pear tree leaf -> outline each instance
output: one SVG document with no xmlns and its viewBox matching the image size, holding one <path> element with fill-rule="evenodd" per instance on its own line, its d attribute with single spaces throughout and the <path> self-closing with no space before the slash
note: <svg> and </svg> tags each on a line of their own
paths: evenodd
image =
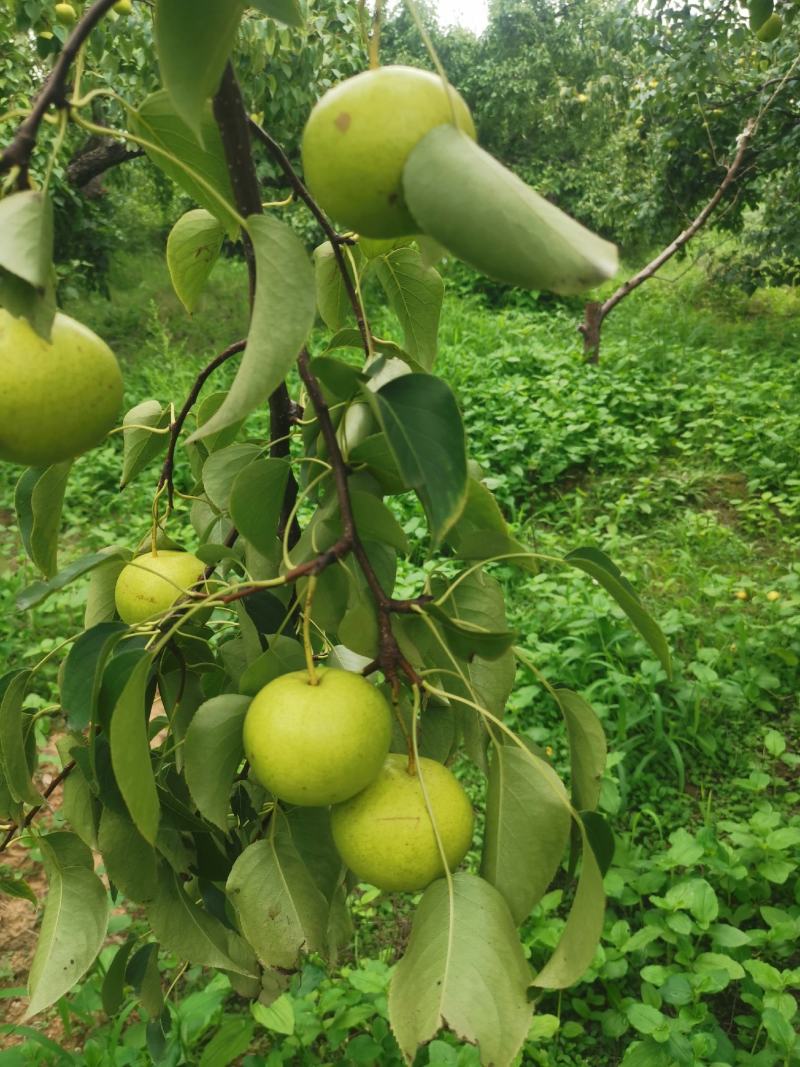
<svg viewBox="0 0 800 1067">
<path fill-rule="evenodd" d="M 284 817 L 276 812 L 276 823 L 267 837 L 248 846 L 236 860 L 228 878 L 226 892 L 235 908 L 242 931 L 262 962 L 271 966 L 291 969 L 296 967 L 301 952 L 324 951 L 326 940 L 329 905 L 302 859 L 293 841 Z"/>
<path fill-rule="evenodd" d="M 34 805 L 40 803 L 41 798 L 31 781 L 31 776 L 26 753 L 23 705 L 31 675 L 30 671 L 20 670 L 6 675 L 0 680 L 0 692 L 3 696 L 0 700 L 0 769 L 7 789 L 13 801 Z"/>
<path fill-rule="evenodd" d="M 232 206 L 235 202 L 221 138 L 210 103 L 205 104 L 200 121 L 200 137 L 196 135 L 178 114 L 166 90 L 159 90 L 146 98 L 131 118 L 133 132 L 154 147 L 144 147 L 148 157 L 189 196 L 219 219 L 229 237 L 234 239 L 240 224 Z M 191 174 L 176 162 L 176 157 L 191 170 Z"/>
<path fill-rule="evenodd" d="M 150 904 L 155 897 L 157 888 L 157 852 L 141 835 L 127 814 L 116 810 L 108 804 L 102 808 L 98 831 L 98 845 L 109 879 L 130 900 L 140 904 Z"/>
<path fill-rule="evenodd" d="M 256 263 L 256 289 L 250 328 L 243 357 L 230 391 L 218 411 L 196 431 L 189 440 L 196 441 L 246 416 L 267 399 L 286 377 L 313 327 L 316 314 L 314 272 L 304 246 L 289 226 L 268 215 L 253 215 L 247 221 L 247 229 L 253 245 Z"/>
<path fill-rule="evenodd" d="M 603 774 L 606 766 L 607 746 L 603 728 L 593 709 L 581 696 L 567 689 L 556 689 L 555 695 L 566 724 L 569 742 L 571 771 L 572 803 L 581 812 L 595 810 L 599 799 Z"/>
<path fill-rule="evenodd" d="M 170 407 L 153 400 L 145 400 L 128 411 L 123 419 L 123 467 L 120 485 L 121 489 L 127 486 L 153 459 L 166 450 L 169 435 L 162 432 L 154 432 L 140 427 L 152 427 L 153 431 L 165 430 L 170 424 Z"/>
<path fill-rule="evenodd" d="M 284 674 L 304 668 L 305 656 L 301 643 L 284 635 L 276 635 L 269 638 L 269 647 L 250 663 L 239 679 L 239 690 L 249 698 L 255 695 L 272 680 Z"/>
<path fill-rule="evenodd" d="M 62 708 L 72 729 L 83 730 L 94 719 L 104 668 L 109 655 L 120 639 L 128 630 L 127 625 L 116 620 L 99 624 L 83 632 L 72 645 L 65 661 L 60 680 L 60 691 Z"/>
<path fill-rule="evenodd" d="M 235 774 L 244 757 L 242 731 L 245 714 L 250 703 L 250 697 L 233 694 L 221 694 L 203 703 L 194 714 L 188 729 L 184 746 L 185 775 L 188 787 L 200 813 L 227 834 L 230 794 Z"/>
<path fill-rule="evenodd" d="M 328 328 L 333 331 L 341 330 L 354 320 L 354 311 L 331 243 L 327 240 L 314 250 L 313 256 L 317 305 L 321 317 Z M 345 255 L 348 273 L 353 281 L 353 271 L 349 258 Z M 358 250 L 351 249 L 351 254 L 356 253 L 360 256 Z"/>
<path fill-rule="evenodd" d="M 251 5 L 269 17 L 293 27 L 301 27 L 304 23 L 302 9 L 298 0 L 251 0 Z"/>
<path fill-rule="evenodd" d="M 445 382 L 429 375 L 412 373 L 396 378 L 384 385 L 376 392 L 364 390 L 382 427 L 403 481 L 415 489 L 426 511 L 433 543 L 438 544 L 462 512 L 467 496 L 467 470 L 465 436 L 460 413 L 453 393 Z"/>
<path fill-rule="evenodd" d="M 257 445 L 246 442 L 233 444 L 214 452 L 208 457 L 203 465 L 202 475 L 203 487 L 210 502 L 221 511 L 227 512 L 229 508 L 233 485 L 238 475 L 258 458 L 263 450 Z"/>
<path fill-rule="evenodd" d="M 159 823 L 159 805 L 150 753 L 145 702 L 146 691 L 153 658 L 142 649 L 139 654 L 113 707 L 109 729 L 112 765 L 119 789 L 135 825 L 147 842 L 155 844 Z"/>
<path fill-rule="evenodd" d="M 531 974 L 511 914 L 503 896 L 484 879 L 460 871 L 452 878 L 452 897 L 445 879 L 436 880 L 426 890 L 417 908 L 408 947 L 393 975 L 389 993 L 389 1014 L 391 1025 L 406 1060 L 411 1063 L 419 1046 L 431 1040 L 446 1025 L 458 1039 L 479 1044 L 482 1063 L 510 1067 L 521 1047 L 530 1026 L 532 1011 L 526 996 Z"/>
<path fill-rule="evenodd" d="M 468 264 L 492 278 L 524 288 L 551 291 L 564 295 L 580 293 L 615 275 L 618 265 L 616 247 L 588 230 L 547 201 L 450 123 L 431 130 L 411 151 L 404 167 L 402 182 L 407 205 L 423 232 Z"/>
<path fill-rule="evenodd" d="M 29 885 L 23 879 L 15 877 L 0 877 L 0 894 L 20 899 L 24 899 L 35 906 L 38 906 L 38 899 Z"/>
<path fill-rule="evenodd" d="M 27 468 L 17 484 L 15 495 L 15 508 L 17 513 L 21 537 L 28 556 L 45 577 L 51 580 L 57 571 L 58 534 L 60 529 L 63 501 L 72 461 L 67 461 L 44 468 Z"/>
<path fill-rule="evenodd" d="M 486 818 L 481 875 L 502 893 L 518 926 L 524 921 L 550 885 L 562 861 L 569 838 L 572 819 L 566 790 L 555 771 L 544 761 L 512 744 L 494 744 L 490 766 L 486 806 Z"/>
<path fill-rule="evenodd" d="M 53 213 L 52 204 L 48 196 L 40 190 L 24 190 L 0 198 L 0 267 L 12 273 L 41 293 L 50 282 L 53 256 Z"/>
<path fill-rule="evenodd" d="M 436 357 L 438 328 L 444 293 L 444 284 L 439 274 L 433 267 L 424 265 L 420 253 L 413 248 L 403 247 L 394 250 L 376 260 L 374 268 L 391 307 L 398 319 L 403 330 L 405 350 L 429 372 L 432 368 Z"/>
<path fill-rule="evenodd" d="M 110 911 L 109 899 L 104 885 L 91 868 L 91 854 L 88 866 L 78 860 L 80 850 L 63 846 L 63 839 L 74 835 L 55 833 L 40 838 L 39 843 L 48 874 L 48 889 L 40 933 L 29 976 L 30 999 L 25 1018 L 29 1018 L 56 1002 L 83 976 L 94 961 L 103 944 L 106 933 Z"/>
<path fill-rule="evenodd" d="M 423 609 L 440 623 L 446 635 L 449 645 L 459 658 L 467 660 L 476 655 L 489 660 L 497 659 L 510 648 L 515 639 L 515 634 L 510 631 L 493 632 L 484 630 L 469 621 L 454 619 L 444 610 L 436 604 L 429 604 Z"/>
<path fill-rule="evenodd" d="M 223 227 L 215 216 L 203 209 L 195 209 L 185 213 L 175 224 L 167 239 L 166 251 L 167 263 L 172 284 L 176 294 L 188 313 L 194 312 L 200 294 L 221 251 L 224 235 Z"/>
<path fill-rule="evenodd" d="M 65 734 L 55 742 L 63 766 L 66 767 L 72 758 L 72 749 L 83 750 L 76 752 L 76 764 L 63 782 L 61 810 L 68 824 L 78 837 L 91 849 L 95 848 L 97 843 L 97 817 L 95 800 L 89 782 L 84 774 L 81 763 L 88 764 L 88 745 L 80 735 L 72 734 Z"/>
<path fill-rule="evenodd" d="M 254 977 L 254 970 L 242 961 L 249 958 L 247 947 L 241 938 L 188 896 L 182 887 L 179 876 L 166 864 L 162 863 L 159 868 L 156 895 L 146 910 L 154 932 L 163 948 L 191 964 L 219 969 Z"/>
<path fill-rule="evenodd" d="M 460 518 L 448 532 L 446 539 L 460 558 L 472 560 L 490 559 L 496 556 L 514 554 L 518 557 L 506 561 L 534 574 L 538 569 L 535 560 L 523 558 L 529 550 L 510 534 L 507 524 L 491 491 L 477 478 L 470 476 L 466 503 Z"/>
<path fill-rule="evenodd" d="M 235 40 L 244 5 L 236 0 L 221 4 L 216 0 L 158 0 L 155 11 L 155 41 L 162 83 L 169 95 L 176 112 L 202 142 L 202 121 L 206 102 L 216 92 Z"/>
<path fill-rule="evenodd" d="M 27 610 L 40 604 L 48 597 L 94 569 L 114 560 L 129 560 L 130 550 L 118 547 L 109 547 L 76 560 L 60 571 L 50 580 L 46 582 L 38 581 L 25 588 L 17 595 L 16 605 L 19 610 Z"/>
<path fill-rule="evenodd" d="M 52 269 L 47 283 L 41 292 L 14 274 L 0 267 L 0 308 L 5 308 L 13 317 L 26 319 L 37 334 L 47 341 L 51 339 L 52 326 L 56 311 L 55 280 L 55 273 Z"/>
<path fill-rule="evenodd" d="M 268 556 L 274 548 L 290 469 L 288 461 L 280 458 L 266 458 L 257 460 L 243 468 L 235 478 L 230 491 L 229 508 L 231 518 L 240 535 L 263 555 Z"/>
<path fill-rule="evenodd" d="M 566 562 L 590 575 L 610 594 L 625 613 L 659 660 L 669 679 L 672 674 L 669 648 L 663 633 L 657 624 L 643 607 L 632 585 L 621 573 L 614 563 L 601 551 L 592 547 L 583 547 L 570 552 L 564 558 Z"/>
</svg>

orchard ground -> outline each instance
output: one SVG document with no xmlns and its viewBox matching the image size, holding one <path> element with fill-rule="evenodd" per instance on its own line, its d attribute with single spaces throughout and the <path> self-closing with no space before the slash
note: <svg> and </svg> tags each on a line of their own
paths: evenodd
<svg viewBox="0 0 800 1067">
<path fill-rule="evenodd" d="M 675 678 L 671 683 L 604 593 L 587 579 L 551 572 L 526 577 L 497 566 L 520 642 L 550 678 L 587 696 L 603 720 L 611 752 L 600 805 L 617 833 L 616 863 L 605 879 L 610 904 L 603 943 L 587 978 L 565 994 L 542 997 L 523 1063 L 657 1067 L 680 1063 L 797 1064 L 795 991 L 800 982 L 799 798 L 800 518 L 800 309 L 790 290 L 744 297 L 709 288 L 700 272 L 677 265 L 671 281 L 655 281 L 625 302 L 606 323 L 600 366 L 583 365 L 577 333 L 581 304 L 508 295 L 460 269 L 449 270 L 437 367 L 461 398 L 473 451 L 492 471 L 491 484 L 520 536 L 545 553 L 594 543 L 615 558 L 661 623 L 675 652 Z M 165 1062 L 269 1064 L 401 1064 L 385 1018 L 388 970 L 408 934 L 402 901 L 361 891 L 357 951 L 330 976 L 311 960 L 276 1006 L 249 1011 L 223 978 L 189 968 L 173 986 Z M 162 259 L 151 253 L 115 259 L 110 277 L 110 299 L 66 293 L 64 309 L 103 335 L 123 362 L 128 406 L 147 397 L 180 403 L 200 366 L 246 329 L 244 271 L 236 261 L 218 263 L 198 314 L 188 319 L 170 289 Z M 22 1064 L 147 1064 L 146 1025 L 130 1003 L 120 1037 L 101 1010 L 102 966 L 95 967 L 79 988 L 31 1030 L 5 1037 L 0 1067 Z M 157 466 L 118 494 L 119 435 L 76 462 L 65 504 L 61 562 L 104 544 L 133 544 L 147 532 Z M 12 667 L 39 659 L 78 628 L 84 592 L 79 584 L 48 600 L 27 620 L 15 612 L 14 595 L 36 577 L 18 542 L 12 514 L 14 469 L 0 468 L 0 515 L 6 571 L 0 577 L 0 657 Z M 0 954 L 0 984 L 13 1022 L 37 929 L 31 904 L 3 898 L 2 926 L 17 936 Z M 516 729 L 567 763 L 559 715 L 533 677 L 521 670 L 509 713 Z M 525 926 L 525 942 L 535 966 L 557 939 L 561 925 L 551 916 L 562 895 L 558 882 Z M 419 1054 L 419 1064 L 477 1064 L 475 1051 L 447 1038 Z M 398 515 L 412 541 L 424 522 L 409 497 Z M 36 699 L 47 709 L 56 693 L 54 670 L 42 672 Z M 179 508 L 171 534 L 192 549 L 190 525 Z M 401 594 L 415 587 L 420 551 L 401 575 Z M 57 736 L 60 720 L 43 714 L 36 729 Z M 116 935 L 138 922 L 135 915 L 112 920 Z M 165 988 L 178 970 L 163 958 Z M 188 492 L 188 474 L 181 468 L 177 485 Z"/>
</svg>

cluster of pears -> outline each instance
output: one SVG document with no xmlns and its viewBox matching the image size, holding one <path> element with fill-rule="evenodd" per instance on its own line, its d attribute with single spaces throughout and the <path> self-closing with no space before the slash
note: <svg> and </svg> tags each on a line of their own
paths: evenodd
<svg viewBox="0 0 800 1067">
<path fill-rule="evenodd" d="M 115 424 L 122 403 L 123 385 L 119 366 L 109 346 L 84 325 L 61 313 L 55 315 L 49 341 L 40 336 L 26 320 L 0 308 L 0 460 L 31 466 L 42 467 L 70 459 L 98 444 Z"/>
<path fill-rule="evenodd" d="M 473 810 L 465 792 L 450 770 L 432 759 L 420 758 L 418 767 L 411 770 L 407 756 L 389 752 L 392 731 L 390 708 L 380 691 L 362 676 L 342 669 L 318 667 L 314 684 L 305 670 L 285 674 L 268 683 L 254 698 L 244 719 L 244 749 L 256 779 L 280 800 L 296 806 L 331 806 L 331 825 L 334 841 L 344 863 L 359 879 L 386 891 L 417 891 L 444 874 L 444 864 L 428 808 L 433 812 L 441 845 L 451 870 L 459 864 L 469 848 L 473 830 Z"/>
<path fill-rule="evenodd" d="M 58 2 L 54 8 L 54 13 L 57 21 L 66 27 L 70 27 L 77 21 L 77 14 L 73 5 L 68 2 Z M 118 0 L 111 9 L 118 15 L 122 15 L 126 16 L 132 14 L 132 0 Z"/>
</svg>

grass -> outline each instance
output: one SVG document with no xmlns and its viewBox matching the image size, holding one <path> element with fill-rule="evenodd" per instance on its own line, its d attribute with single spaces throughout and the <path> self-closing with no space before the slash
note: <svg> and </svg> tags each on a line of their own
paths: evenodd
<svg viewBox="0 0 800 1067">
<path fill-rule="evenodd" d="M 618 836 L 617 867 L 607 878 L 610 906 L 603 946 L 588 977 L 562 998 L 544 997 L 523 1062 L 559 1065 L 710 1063 L 800 1063 L 776 1016 L 797 1021 L 784 997 L 800 977 L 793 937 L 800 920 L 800 899 L 793 887 L 800 853 L 794 754 L 800 750 L 797 696 L 800 656 L 799 366 L 800 318 L 767 301 L 734 315 L 693 275 L 637 293 L 608 318 L 600 366 L 583 365 L 575 331 L 580 309 L 519 297 L 513 306 L 491 305 L 466 272 L 453 271 L 443 314 L 438 368 L 460 397 L 472 451 L 521 536 L 548 554 L 594 543 L 614 558 L 666 631 L 676 659 L 672 683 L 601 590 L 580 574 L 550 570 L 530 577 L 498 567 L 518 638 L 551 680 L 585 694 L 604 721 L 612 753 L 600 801 Z M 66 309 L 103 334 L 122 359 L 129 407 L 147 397 L 180 403 L 198 368 L 245 330 L 243 270 L 234 260 L 218 264 L 198 314 L 188 319 L 171 293 L 162 260 L 146 255 L 114 261 L 110 303 L 99 297 L 73 299 Z M 367 898 L 360 903 L 360 956 L 334 979 L 310 965 L 289 992 L 295 1032 L 253 1016 L 260 1063 L 400 1062 L 385 1023 L 385 983 L 396 937 L 392 904 Z M 118 494 L 121 442 L 118 437 L 75 463 L 64 514 L 63 561 L 103 544 L 133 544 L 146 533 L 157 466 Z M 35 577 L 9 524 L 0 593 L 0 654 L 12 667 L 37 660 L 79 626 L 82 592 L 75 587 L 46 602 L 21 626 L 12 604 L 15 593 Z M 522 669 L 508 715 L 516 729 L 563 757 L 564 743 L 559 718 L 536 680 Z M 557 888 L 540 905 L 526 928 L 526 944 L 535 962 L 558 935 Z M 475 1064 L 474 1052 L 447 1039 L 431 1046 L 419 1063 Z M 198 1044 L 241 1015 L 228 989 L 213 987 L 215 1030 L 200 1029 Z M 176 1011 L 206 985 L 199 972 L 180 982 Z M 143 1025 L 130 1036 L 131 1058 L 92 1061 L 138 1063 L 148 1035 Z M 43 673 L 37 700 L 44 706 L 53 696 L 56 669 Z M 11 507 L 13 471 L 0 470 L 3 509 Z M 90 978 L 83 987 L 89 1019 L 99 1003 Z M 751 956 L 789 977 L 750 973 Z M 398 511 L 409 532 L 420 522 L 411 505 Z M 749 931 L 745 943 L 720 928 Z M 783 849 L 768 834 L 785 829 Z M 376 310 L 381 334 L 392 325 Z M 174 527 L 190 539 L 185 517 Z"/>
</svg>

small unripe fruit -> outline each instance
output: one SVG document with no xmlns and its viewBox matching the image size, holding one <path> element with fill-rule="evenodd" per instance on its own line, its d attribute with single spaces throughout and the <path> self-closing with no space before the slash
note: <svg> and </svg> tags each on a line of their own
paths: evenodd
<svg viewBox="0 0 800 1067">
<path fill-rule="evenodd" d="M 444 875 L 444 867 L 417 772 L 409 773 L 407 756 L 390 753 L 376 779 L 361 793 L 331 810 L 331 826 L 336 846 L 344 862 L 360 879 L 386 891 L 415 891 L 423 889 L 435 879 Z M 421 757 L 419 767 L 450 870 L 454 870 L 464 857 L 472 840 L 474 817 L 469 798 L 449 769 L 434 760 Z"/>
<path fill-rule="evenodd" d="M 114 425 L 121 406 L 123 385 L 119 366 L 110 348 L 88 328 L 68 316 L 58 313 L 53 321 L 50 342 L 39 336 L 25 319 L 13 317 L 6 309 L 0 309 L 0 460 L 32 466 L 45 466 L 70 459 L 98 444 Z"/>
<path fill-rule="evenodd" d="M 764 43 L 770 43 L 776 40 L 780 35 L 782 29 L 783 21 L 779 14 L 773 13 L 761 26 L 756 33 L 757 38 Z"/>
<path fill-rule="evenodd" d="M 77 15 L 73 6 L 68 3 L 59 3 L 54 6 L 54 11 L 56 19 L 61 25 L 68 27 L 73 26 L 77 19 Z"/>
<path fill-rule="evenodd" d="M 340 669 L 320 667 L 316 670 L 317 684 L 312 686 L 307 671 L 290 672 L 269 682 L 254 698 L 245 717 L 243 736 L 245 753 L 255 776 L 266 789 L 285 802 L 302 806 L 325 806 L 345 800 L 364 789 L 376 776 L 388 751 L 391 738 L 391 714 L 388 704 L 379 690 L 359 674 Z"/>
<path fill-rule="evenodd" d="M 120 618 L 128 624 L 138 624 L 164 613 L 193 586 L 199 581 L 206 565 L 190 552 L 163 550 L 155 554 L 147 553 L 137 557 L 124 567 L 118 578 L 115 589 L 115 605 Z"/>
<path fill-rule="evenodd" d="M 122 16 L 127 16 L 131 14 L 133 9 L 132 6 L 132 0 L 117 0 L 113 7 L 113 11 Z"/>
<path fill-rule="evenodd" d="M 401 66 L 388 66 L 360 73 L 328 91 L 314 107 L 303 132 L 302 154 L 305 177 L 310 190 L 326 212 L 342 224 L 367 237 L 384 238 L 414 234 L 419 228 L 406 207 L 402 185 L 402 173 L 408 156 L 421 139 L 435 127 L 456 121 L 459 128 L 475 139 L 475 128 L 465 101 L 453 88 L 449 87 L 450 101 L 440 77 L 422 70 Z"/>
</svg>

